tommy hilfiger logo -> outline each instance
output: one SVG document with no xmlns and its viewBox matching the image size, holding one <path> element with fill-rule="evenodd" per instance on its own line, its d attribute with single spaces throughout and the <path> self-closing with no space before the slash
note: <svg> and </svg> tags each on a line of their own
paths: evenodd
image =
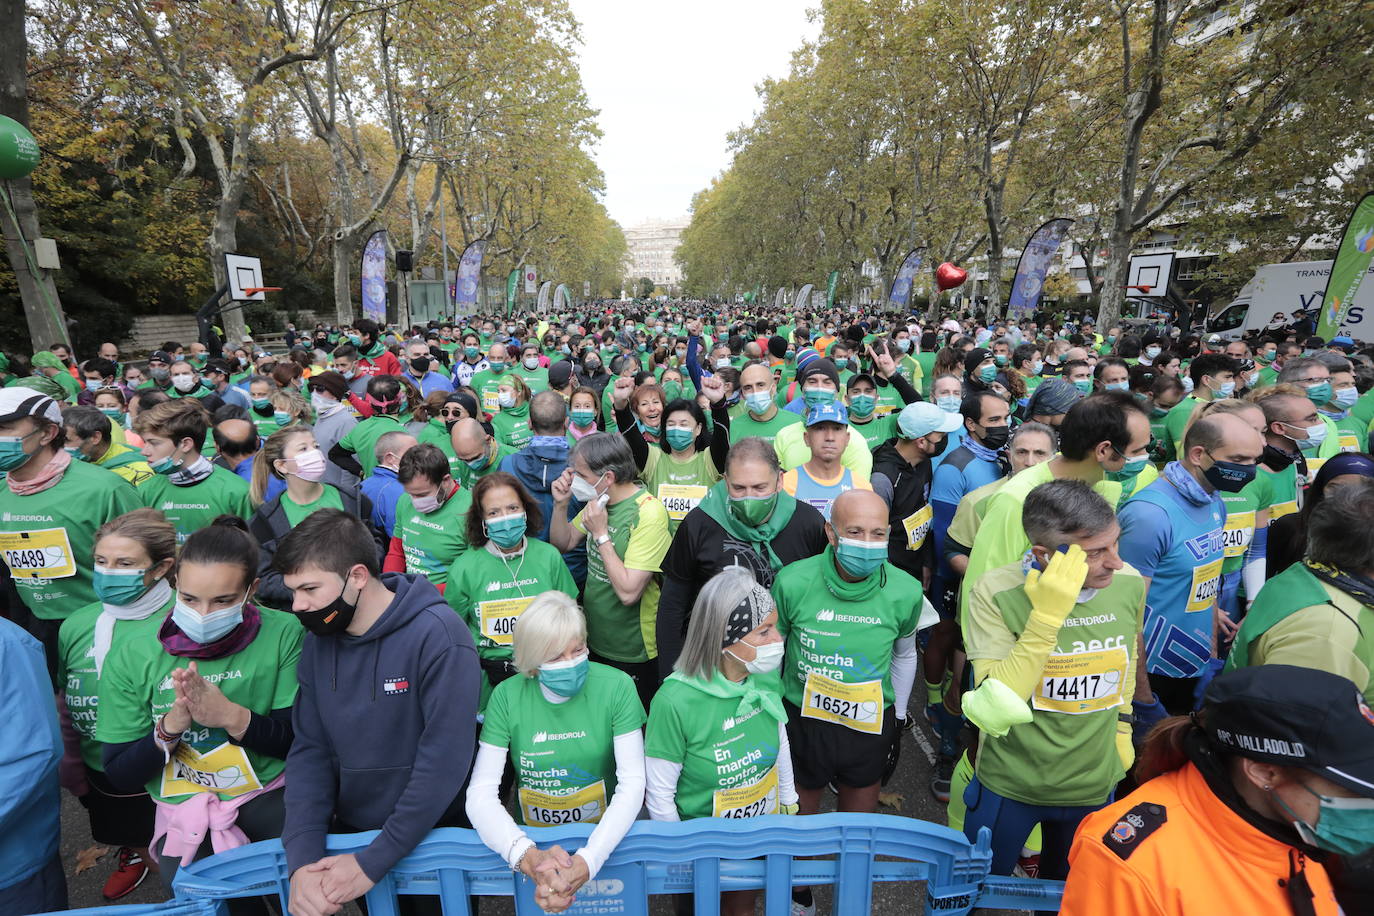
<svg viewBox="0 0 1374 916">
<path fill-rule="evenodd" d="M 390 695 L 395 695 L 408 693 L 410 685 L 408 677 L 384 678 L 383 687 L 384 693 Z"/>
</svg>

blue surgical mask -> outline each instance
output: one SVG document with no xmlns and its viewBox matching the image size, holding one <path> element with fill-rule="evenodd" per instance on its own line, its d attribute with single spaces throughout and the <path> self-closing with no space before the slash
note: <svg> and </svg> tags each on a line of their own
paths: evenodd
<svg viewBox="0 0 1374 916">
<path fill-rule="evenodd" d="M 527 519 L 524 512 L 485 520 L 484 525 L 485 531 L 489 539 L 499 547 L 505 549 L 511 549 L 520 543 L 525 537 L 527 526 Z"/>
<path fill-rule="evenodd" d="M 829 389 L 817 388 L 803 388 L 803 399 L 806 406 L 810 408 L 835 402 L 836 392 Z"/>
<path fill-rule="evenodd" d="M 1091 393 L 1093 384 L 1091 379 L 1078 379 L 1073 381 L 1073 384 L 1080 393 L 1086 395 Z"/>
<path fill-rule="evenodd" d="M 1335 390 L 1332 400 L 1336 405 L 1344 409 L 1352 407 L 1359 399 L 1360 395 L 1358 389 L 1353 386 Z"/>
<path fill-rule="evenodd" d="M 202 615 L 183 603 L 178 596 L 172 611 L 172 620 L 188 638 L 201 645 L 207 645 L 215 642 L 227 634 L 243 621 L 243 601 L 227 608 Z"/>
<path fill-rule="evenodd" d="M 861 418 L 870 416 L 874 411 L 876 407 L 876 399 L 873 395 L 860 394 L 851 396 L 849 404 L 849 411 L 854 415 Z"/>
<path fill-rule="evenodd" d="M 114 423 L 122 426 L 126 419 L 126 413 L 122 410 L 116 407 L 103 407 L 98 410 Z"/>
<path fill-rule="evenodd" d="M 844 571 L 857 578 L 867 578 L 881 568 L 887 559 L 888 551 L 886 542 L 872 542 L 840 537 L 835 548 L 836 556 Z"/>
<path fill-rule="evenodd" d="M 1296 813 L 1275 793 L 1270 793 L 1292 820 L 1293 826 L 1306 842 L 1321 849 L 1347 857 L 1359 856 L 1374 846 L 1374 800 L 1366 798 L 1338 798 L 1321 795 L 1300 781 L 1302 788 L 1319 799 L 1319 815 L 1315 828 L 1297 817 Z"/>
<path fill-rule="evenodd" d="M 1042 373 L 1044 366 L 1043 360 L 1037 360 L 1032 363 L 1031 368 L 1031 372 L 1032 376 L 1038 376 Z"/>
<path fill-rule="evenodd" d="M 283 411 L 274 411 L 273 417 L 274 421 L 279 427 L 288 425 L 292 420 L 290 413 Z"/>
<path fill-rule="evenodd" d="M 745 402 L 748 410 L 756 415 L 760 415 L 766 413 L 773 405 L 773 395 L 768 391 L 750 393 L 744 397 Z"/>
<path fill-rule="evenodd" d="M 539 666 L 538 677 L 541 685 L 553 693 L 566 698 L 570 698 L 578 694 L 584 686 L 589 670 L 589 658 L 586 652 L 571 660 L 549 662 Z"/>
<path fill-rule="evenodd" d="M 1235 380 L 1231 380 L 1224 383 L 1219 387 L 1212 390 L 1216 398 L 1223 399 L 1232 397 L 1235 391 L 1236 385 Z"/>
<path fill-rule="evenodd" d="M 955 413 L 959 412 L 961 404 L 961 398 L 957 395 L 944 395 L 936 398 L 935 402 L 937 406 L 946 413 Z"/>
<path fill-rule="evenodd" d="M 997 365 L 982 366 L 978 371 L 978 379 L 985 384 L 990 384 L 996 380 L 997 374 Z"/>
<path fill-rule="evenodd" d="M 494 360 L 489 360 L 488 363 L 490 370 L 495 373 L 500 373 L 506 368 L 506 364 L 504 361 Z"/>
<path fill-rule="evenodd" d="M 1324 406 L 1331 400 L 1332 394 L 1332 387 L 1328 380 L 1311 386 L 1306 389 L 1307 396 L 1312 403 L 1319 406 Z"/>
<path fill-rule="evenodd" d="M 908 338 L 901 338 L 896 341 L 898 349 L 903 353 L 909 352 L 911 345 L 911 340 Z"/>
<path fill-rule="evenodd" d="M 73 460 L 80 461 L 89 461 L 90 459 L 83 453 L 79 447 L 64 446 L 64 450 Z"/>
<path fill-rule="evenodd" d="M 1126 459 L 1122 469 L 1114 471 L 1105 469 L 1104 475 L 1108 480 L 1124 484 L 1134 480 L 1145 468 L 1149 461 L 1148 454 Z"/>
<path fill-rule="evenodd" d="M 1151 345 L 1145 348 L 1145 353 L 1146 357 L 1152 360 L 1159 356 L 1162 351 L 1160 346 Z"/>
<path fill-rule="evenodd" d="M 93 392 L 108 386 L 102 379 L 87 379 L 85 382 L 85 386 L 87 390 Z"/>
<path fill-rule="evenodd" d="M 836 357 L 833 361 L 837 369 L 843 370 L 847 368 L 849 364 L 849 357 Z"/>
<path fill-rule="evenodd" d="M 1126 381 L 1119 381 L 1121 382 L 1104 383 L 1104 390 L 1113 391 L 1126 391 L 1129 387 L 1129 383 Z"/>
<path fill-rule="evenodd" d="M 1308 450 L 1319 448 L 1324 442 L 1327 437 L 1328 431 L 1325 423 L 1320 422 L 1310 427 L 1292 427 L 1298 429 L 1304 429 L 1308 435 L 1294 440 L 1299 449 Z"/>
<path fill-rule="evenodd" d="M 155 473 L 162 475 L 170 475 L 181 469 L 181 465 L 174 458 L 175 452 L 149 463 L 150 467 Z"/>
<path fill-rule="evenodd" d="M 147 592 L 148 588 L 144 583 L 144 577 L 148 569 L 112 569 L 96 565 L 93 571 L 93 588 L 98 599 L 103 603 L 118 606 L 122 606 L 130 604 Z"/>
</svg>

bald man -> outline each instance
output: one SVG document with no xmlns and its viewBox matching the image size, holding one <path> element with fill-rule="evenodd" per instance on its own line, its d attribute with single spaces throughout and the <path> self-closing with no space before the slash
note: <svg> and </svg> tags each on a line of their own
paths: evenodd
<svg viewBox="0 0 1374 916">
<path fill-rule="evenodd" d="M 920 582 L 887 561 L 889 526 L 887 504 L 870 490 L 850 490 L 835 498 L 825 530 L 830 545 L 819 555 L 791 563 L 779 572 L 772 590 L 787 651 L 781 671 L 795 781 L 802 813 L 818 813 L 823 789 L 831 782 L 838 788 L 840 811 L 875 812 L 880 785 L 895 769 L 901 733 L 917 668 L 916 635 L 923 604 Z"/>
<path fill-rule="evenodd" d="M 497 470 L 508 455 L 516 454 L 517 448 L 497 442 L 492 434 L 484 424 L 474 418 L 466 418 L 456 422 L 450 431 L 451 444 L 457 461 L 453 463 L 457 470 L 456 478 L 462 487 L 470 490 L 477 480 Z"/>
<path fill-rule="evenodd" d="M 1145 634 L 1146 666 L 1151 688 L 1169 714 L 1182 715 L 1192 710 L 1199 679 L 1220 668 L 1218 644 L 1230 640 L 1237 627 L 1222 611 L 1219 603 L 1224 558 L 1226 509 L 1221 492 L 1237 492 L 1257 477 L 1257 463 L 1264 450 L 1264 439 L 1254 427 L 1235 414 L 1215 413 L 1196 420 L 1185 433 L 1179 460 L 1167 464 L 1160 478 L 1136 493 L 1120 510 L 1120 557 L 1144 577 L 1147 589 Z"/>
</svg>

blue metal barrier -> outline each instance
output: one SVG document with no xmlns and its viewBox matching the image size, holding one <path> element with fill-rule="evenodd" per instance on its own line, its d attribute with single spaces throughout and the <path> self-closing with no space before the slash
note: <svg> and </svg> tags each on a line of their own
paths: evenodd
<svg viewBox="0 0 1374 916">
<path fill-rule="evenodd" d="M 648 916 L 648 895 L 693 893 L 697 916 L 719 916 L 719 891 L 764 888 L 767 916 L 788 916 L 792 886 L 834 885 L 835 914 L 868 914 L 875 882 L 925 882 L 925 913 L 962 916 L 976 907 L 1057 910 L 1063 883 L 987 875 L 992 856 L 986 827 L 973 845 L 961 834 L 938 824 L 892 815 L 832 814 L 804 817 L 773 816 L 742 820 L 704 818 L 682 823 L 637 822 L 610 857 L 596 879 L 580 890 L 570 916 Z M 470 830 L 439 829 L 399 863 L 366 897 L 369 916 L 398 916 L 397 895 L 438 895 L 446 916 L 472 916 L 470 896 L 514 896 L 517 916 L 543 916 L 533 899 L 534 883 L 514 872 Z M 280 842 L 267 841 L 216 855 L 179 870 L 175 883 L 176 901 L 152 907 L 113 907 L 79 911 L 104 916 L 210 916 L 219 900 L 279 894 L 284 912 L 290 883 Z M 557 842 L 572 853 L 590 832 L 591 826 L 540 828 L 535 835 L 542 848 Z M 328 853 L 339 854 L 364 848 L 376 833 L 329 836 Z M 917 890 L 913 886 L 910 912 L 915 912 Z"/>
</svg>

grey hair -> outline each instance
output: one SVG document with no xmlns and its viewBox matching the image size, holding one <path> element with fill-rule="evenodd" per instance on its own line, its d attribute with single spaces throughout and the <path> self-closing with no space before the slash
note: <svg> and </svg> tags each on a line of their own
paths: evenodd
<svg viewBox="0 0 1374 916">
<path fill-rule="evenodd" d="M 1365 576 L 1374 570 L 1374 527 L 1369 525 L 1369 519 L 1374 516 L 1374 480 L 1366 478 L 1333 488 L 1328 485 L 1320 501 L 1314 505 L 1308 526 L 1307 557 L 1310 561 L 1332 567 L 1345 572 Z"/>
<path fill-rule="evenodd" d="M 1058 479 L 1036 486 L 1026 497 L 1022 511 L 1022 525 L 1031 544 L 1052 548 L 1070 541 L 1081 532 L 1100 533 L 1117 520 L 1112 506 L 1086 483 L 1075 479 Z"/>
<path fill-rule="evenodd" d="M 395 450 L 397 441 L 413 435 L 402 430 L 394 430 L 383 434 L 377 440 L 374 446 L 374 456 L 377 462 L 381 463 L 388 452 Z"/>
<path fill-rule="evenodd" d="M 618 433 L 602 432 L 588 435 L 577 442 L 572 451 L 572 456 L 581 456 L 590 472 L 599 476 L 607 472 L 612 473 L 617 483 L 628 483 L 637 479 L 639 471 L 627 441 Z"/>
<path fill-rule="evenodd" d="M 97 434 L 102 434 L 107 445 L 112 441 L 112 421 L 94 406 L 67 406 L 62 413 L 64 427 L 71 428 L 80 439 L 88 439 Z"/>
<path fill-rule="evenodd" d="M 1353 366 L 1348 358 L 1338 353 L 1328 351 L 1324 351 L 1313 355 L 1313 359 L 1325 366 L 1331 372 L 1353 372 Z"/>
<path fill-rule="evenodd" d="M 513 663 L 516 670 L 528 677 L 536 676 L 539 666 L 561 656 L 571 644 L 586 638 L 585 617 L 573 598 L 560 591 L 546 591 L 535 597 L 517 619 L 513 633 Z"/>
<path fill-rule="evenodd" d="M 728 475 L 730 467 L 737 461 L 755 460 L 764 463 L 775 473 L 781 473 L 780 461 L 773 445 L 769 440 L 758 436 L 751 436 L 740 439 L 730 446 L 725 463 L 724 471 Z"/>
<path fill-rule="evenodd" d="M 1028 421 L 1023 423 L 1015 429 L 1010 438 L 1010 442 L 1013 446 L 1018 438 L 1024 433 L 1039 433 L 1045 435 L 1050 439 L 1051 451 L 1058 451 L 1058 435 L 1054 428 L 1046 424 L 1035 421 Z"/>
<path fill-rule="evenodd" d="M 1315 366 L 1325 366 L 1321 360 L 1310 357 L 1305 357 L 1286 361 L 1276 380 L 1278 382 L 1294 382 L 1298 379 L 1305 377 L 1308 370 Z"/>
<path fill-rule="evenodd" d="M 722 650 L 728 620 L 732 611 L 757 585 L 753 575 L 744 567 L 732 567 L 724 570 L 708 581 L 699 593 L 691 611 L 690 621 L 681 653 L 674 665 L 674 670 L 686 676 L 707 680 L 711 679 L 720 667 Z"/>
</svg>

